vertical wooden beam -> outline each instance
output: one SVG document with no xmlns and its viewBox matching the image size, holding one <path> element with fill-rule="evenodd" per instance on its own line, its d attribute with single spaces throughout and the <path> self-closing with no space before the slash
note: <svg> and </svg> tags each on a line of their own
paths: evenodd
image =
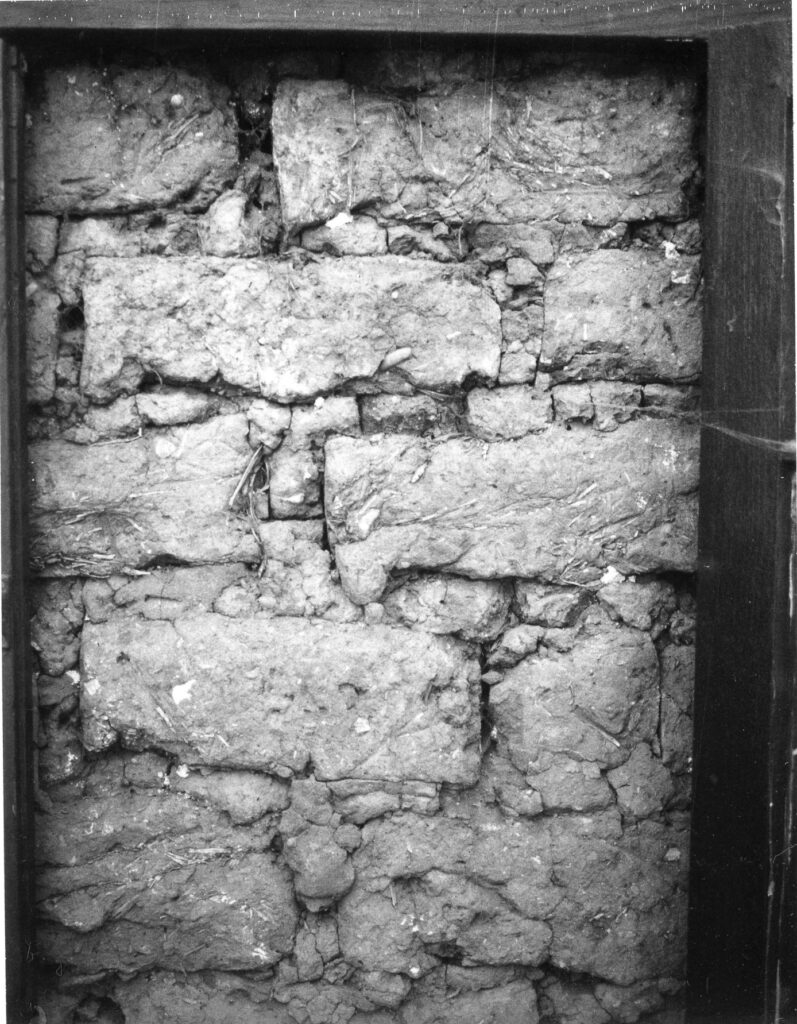
<svg viewBox="0 0 797 1024">
<path fill-rule="evenodd" d="M 788 21 L 779 26 L 722 31 L 709 41 L 706 244 L 707 292 L 701 468 L 697 674 L 696 678 L 693 837 L 690 883 L 689 997 L 690 1021 L 776 1023 L 776 1007 L 784 1020 L 794 1008 L 794 965 L 786 954 L 788 925 L 796 903 L 789 868 L 787 809 L 792 778 L 792 736 L 795 693 L 789 619 L 790 502 L 794 431 L 794 315 L 790 162 L 791 70 Z"/>
<path fill-rule="evenodd" d="M 2 475 L 1 540 L 0 558 L 2 566 L 2 649 L 3 773 L 5 844 L 6 976 L 7 1018 L 9 1022 L 28 1021 L 32 1002 L 33 923 L 32 798 L 33 711 L 29 638 L 26 489 L 28 480 L 25 429 L 26 394 L 24 336 L 25 294 L 24 227 L 22 185 L 24 115 L 21 58 L 17 49 L 0 38 L 0 256 L 0 471 Z"/>
</svg>

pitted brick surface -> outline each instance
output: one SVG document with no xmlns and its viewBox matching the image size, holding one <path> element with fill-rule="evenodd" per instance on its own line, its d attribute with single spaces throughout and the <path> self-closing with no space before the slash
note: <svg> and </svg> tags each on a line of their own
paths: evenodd
<svg viewBox="0 0 797 1024">
<path fill-rule="evenodd" d="M 228 107 L 229 90 L 206 74 L 197 74 L 178 66 L 157 69 L 114 67 L 101 69 L 87 65 L 54 66 L 45 73 L 31 107 L 27 157 L 26 204 L 36 212 L 85 214 L 148 209 L 183 199 L 201 208 L 235 178 L 237 160 L 236 127 Z"/>
<path fill-rule="evenodd" d="M 322 259 L 299 269 L 286 262 L 236 261 L 178 258 L 167 261 L 143 257 L 126 260 L 98 259 L 90 262 L 85 293 L 87 333 L 81 380 L 85 393 L 101 400 L 138 385 L 147 369 L 169 380 L 209 382 L 215 377 L 280 402 L 301 401 L 377 374 L 384 359 L 397 351 L 407 356 L 395 365 L 421 385 L 446 389 L 459 385 L 471 374 L 491 381 L 497 377 L 500 357 L 499 309 L 487 292 L 456 272 L 448 274 L 432 264 L 395 257 L 368 257 L 342 260 Z"/>
<path fill-rule="evenodd" d="M 539 367 L 554 374 L 557 380 L 623 377 L 630 380 L 680 382 L 692 381 L 699 374 L 701 346 L 701 309 L 696 297 L 700 271 L 695 257 L 666 257 L 632 250 L 599 251 L 574 260 L 562 260 L 547 276 L 545 295 L 545 324 Z"/>
<path fill-rule="evenodd" d="M 340 212 L 369 205 L 407 219 L 503 223 L 536 219 L 586 220 L 601 224 L 683 214 L 682 186 L 693 170 L 689 117 L 683 116 L 695 100 L 689 80 L 665 83 L 655 70 L 631 79 L 592 71 L 579 76 L 565 66 L 545 69 L 496 88 L 489 82 L 460 82 L 417 97 L 399 99 L 340 81 L 285 80 L 277 89 L 274 112 L 274 141 L 285 223 L 292 229 L 328 220 Z"/>
<path fill-rule="evenodd" d="M 82 710 L 84 739 L 89 749 L 104 749 L 120 736 L 126 747 L 168 749 L 190 763 L 251 768 L 287 776 L 313 767 L 319 778 L 411 779 L 472 784 L 478 771 L 478 667 L 457 641 L 380 626 L 341 625 L 295 619 L 240 620 L 209 614 L 163 623 L 124 620 L 85 626 L 82 651 Z"/>
<path fill-rule="evenodd" d="M 627 424 L 607 436 L 554 430 L 515 441 L 487 444 L 473 440 L 426 442 L 398 434 L 378 442 L 338 437 L 327 443 L 326 509 L 344 589 L 360 604 L 380 598 L 394 569 L 440 569 L 473 577 L 534 576 L 559 583 L 596 581 L 609 564 L 626 572 L 691 571 L 695 559 L 697 434 L 686 425 L 640 422 Z"/>
<path fill-rule="evenodd" d="M 84 446 L 62 441 L 39 442 L 30 449 L 34 481 L 32 518 L 34 535 L 32 557 L 37 569 L 47 575 L 108 575 L 127 567 L 138 568 L 160 558 L 189 562 L 231 562 L 256 558 L 258 545 L 244 524 L 230 513 L 228 503 L 251 454 L 246 443 L 246 420 L 242 415 L 220 416 L 206 423 L 168 429 L 117 444 Z"/>
<path fill-rule="evenodd" d="M 30 50 L 27 245 L 34 597 L 31 635 L 37 697 L 38 1005 L 50 1024 L 589 1024 L 677 1024 L 683 983 L 695 624 L 694 579 L 701 301 L 698 70 L 685 54 L 517 47 L 409 46 L 269 52 L 268 45 L 172 55 L 162 39 L 156 55 L 83 47 L 72 63 Z"/>
</svg>

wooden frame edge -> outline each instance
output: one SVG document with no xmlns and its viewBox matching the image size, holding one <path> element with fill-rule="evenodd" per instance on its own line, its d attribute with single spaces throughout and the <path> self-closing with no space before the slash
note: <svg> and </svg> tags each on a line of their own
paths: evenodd
<svg viewBox="0 0 797 1024">
<path fill-rule="evenodd" d="M 27 1020 L 26 1009 L 32 1005 L 33 986 L 32 971 L 34 935 L 33 814 L 33 705 L 28 606 L 27 487 L 28 483 L 26 427 L 24 222 L 23 211 L 24 131 L 24 104 L 21 59 L 17 48 L 0 37 L 0 232 L 0 459 L 2 479 L 1 537 L 3 650 L 2 655 L 2 740 L 3 750 L 6 995 L 9 1022 Z"/>
<path fill-rule="evenodd" d="M 688 968 L 691 1021 L 792 1021 L 797 1010 L 797 961 L 785 951 L 794 948 L 795 891 L 791 863 L 795 709 L 793 639 L 789 613 L 790 526 L 794 456 L 794 265 L 790 32 L 778 25 L 716 33 L 709 41 L 707 130 L 706 297 L 701 455 L 700 521 L 693 811 Z"/>
<path fill-rule="evenodd" d="M 16 0 L 12 3 L 0 3 L 0 32 L 30 29 L 153 31 L 179 30 L 272 31 L 313 32 L 317 31 L 510 35 L 571 35 L 706 38 L 708 34 L 734 27 L 775 22 L 789 16 L 790 0 L 720 0 L 712 4 L 701 0 L 649 0 L 644 5 L 635 0 L 605 0 L 601 3 L 576 3 L 571 0 L 525 0 L 510 3 L 499 0 L 291 0 Z"/>
</svg>

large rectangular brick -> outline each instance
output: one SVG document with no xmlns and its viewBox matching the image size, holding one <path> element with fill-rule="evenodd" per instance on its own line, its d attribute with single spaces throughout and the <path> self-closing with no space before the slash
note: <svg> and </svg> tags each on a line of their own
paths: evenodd
<svg viewBox="0 0 797 1024">
<path fill-rule="evenodd" d="M 533 982 L 524 978 L 500 979 L 494 988 L 479 989 L 474 986 L 470 991 L 467 984 L 457 988 L 455 980 L 452 985 L 453 992 L 412 995 L 402 1008 L 401 1024 L 538 1024 L 537 997 Z M 468 980 L 467 970 L 463 970 L 462 976 Z M 490 945 L 490 938 L 485 938 L 485 945 Z"/>
<path fill-rule="evenodd" d="M 201 210 L 236 176 L 238 162 L 237 125 L 229 104 L 230 90 L 206 74 L 197 74 L 180 67 L 97 67 L 76 64 L 50 67 L 39 75 L 31 89 L 30 124 L 27 135 L 26 206 L 30 211 L 56 213 L 105 213 L 168 206 L 180 199 Z"/>
<path fill-rule="evenodd" d="M 321 259 L 300 268 L 288 262 L 143 257 L 131 259 L 100 258 L 88 261 L 84 292 L 87 329 L 81 384 L 87 395 L 104 400 L 137 385 L 148 370 L 171 382 L 208 381 L 219 375 L 228 382 L 282 402 L 308 399 L 378 373 L 384 358 L 397 350 L 409 349 L 398 368 L 423 386 L 451 388 L 473 374 L 485 380 L 497 379 L 501 341 L 499 308 L 487 291 L 450 268 L 400 257 Z"/>
<path fill-rule="evenodd" d="M 595 814 L 543 815 L 530 820 L 496 819 L 466 803 L 459 817 L 388 816 L 368 823 L 353 858 L 358 880 L 340 904 L 337 923 L 343 957 L 368 969 L 409 972 L 414 964 L 426 970 L 444 942 L 448 955 L 461 955 L 463 965 L 508 962 L 548 961 L 565 970 L 594 974 L 622 985 L 656 976 L 676 975 L 682 963 L 685 920 L 686 831 L 676 815 L 670 823 L 647 822 L 625 832 L 616 807 Z"/>
<path fill-rule="evenodd" d="M 396 435 L 379 440 L 334 437 L 326 444 L 326 514 L 344 589 L 358 604 L 379 599 L 393 569 L 436 568 L 475 578 L 534 577 L 558 583 L 597 581 L 609 564 L 624 572 L 689 571 L 694 567 L 698 436 L 694 426 L 677 422 L 640 420 L 623 424 L 610 434 L 555 428 L 514 441 L 492 443 L 458 438 L 439 442 Z"/>
<path fill-rule="evenodd" d="M 271 998 L 271 986 L 264 983 L 257 973 L 229 972 L 186 972 L 183 968 L 172 972 L 156 969 L 130 978 L 123 976 L 113 979 L 111 991 L 113 1002 L 120 1007 L 126 1022 L 144 1022 L 167 1021 L 171 1024 L 295 1024 L 296 1016 Z M 83 992 L 65 994 L 62 987 L 58 994 L 61 1000 L 69 1000 L 70 1008 L 80 1002 Z"/>
<path fill-rule="evenodd" d="M 692 76 L 653 66 L 631 76 L 593 66 L 542 66 L 522 78 L 442 84 L 425 94 L 387 96 L 377 83 L 369 90 L 338 80 L 319 81 L 285 80 L 276 89 L 273 118 L 274 149 L 286 226 L 291 229 L 325 221 L 343 211 L 370 207 L 383 215 L 428 221 L 443 219 L 459 223 L 482 221 L 502 223 L 540 218 L 606 224 L 664 216 L 683 216 L 686 208 L 682 188 L 696 168 L 693 147 L 696 82 Z"/>
<path fill-rule="evenodd" d="M 601 613 L 591 613 L 565 653 L 546 647 L 541 655 L 531 655 L 507 671 L 503 680 L 491 688 L 490 700 L 491 716 L 497 730 L 499 751 L 505 749 L 512 764 L 525 775 L 526 783 L 540 793 L 545 810 L 591 810 L 611 804 L 613 796 L 601 771 L 624 764 L 637 746 L 655 742 L 659 720 L 660 688 L 659 666 L 656 651 L 649 637 L 641 631 L 608 621 Z"/>
<path fill-rule="evenodd" d="M 461 642 L 402 629 L 290 619 L 233 619 L 209 613 L 167 623 L 125 619 L 87 625 L 83 631 L 81 704 L 84 740 L 89 749 L 103 749 L 118 739 L 132 749 L 154 748 L 175 753 L 190 763 L 252 768 L 289 775 L 314 766 L 316 778 L 409 779 L 471 784 L 477 779 L 479 756 L 479 666 Z"/>
<path fill-rule="evenodd" d="M 252 453 L 247 441 L 248 424 L 244 415 L 219 416 L 205 423 L 156 431 L 125 441 L 87 446 L 61 441 L 45 441 L 30 446 L 33 475 L 32 562 L 35 569 L 46 575 L 108 575 L 128 567 L 142 567 L 158 559 L 194 563 L 259 560 L 258 546 L 247 523 L 231 514 L 227 504 Z"/>
<path fill-rule="evenodd" d="M 274 520 L 260 523 L 258 531 L 261 559 L 258 569 L 239 563 L 157 567 L 134 577 L 119 575 L 86 581 L 83 592 L 87 618 L 96 623 L 122 616 L 169 620 L 201 612 L 215 611 L 235 619 L 255 615 L 325 618 L 334 621 L 360 621 L 364 611 L 345 596 L 332 566 L 330 553 L 323 545 L 323 521 Z M 50 671 L 60 663 L 65 645 L 74 650 L 80 643 L 73 635 L 82 623 L 82 611 L 77 622 L 67 599 L 71 581 L 48 581 L 46 593 L 50 598 L 45 616 L 43 599 L 34 622 L 34 634 Z M 450 628 L 429 628 L 429 632 L 453 632 L 458 627 L 469 640 L 474 629 L 485 628 L 502 611 L 495 591 L 504 596 L 498 584 L 471 584 L 471 590 L 481 588 L 483 600 L 465 599 L 438 602 L 434 622 Z M 462 586 L 449 588 L 457 597 L 470 581 L 457 580 Z M 407 596 L 397 591 L 395 603 L 407 607 Z M 510 599 L 506 595 L 504 615 Z"/>
<path fill-rule="evenodd" d="M 225 850 L 217 837 L 207 837 L 207 848 L 197 855 L 182 844 L 171 854 L 162 850 L 148 856 L 138 851 L 118 852 L 87 868 L 44 873 L 41 885 L 52 885 L 51 907 L 45 913 L 50 920 L 39 927 L 39 948 L 44 959 L 79 967 L 82 971 L 145 970 L 156 966 L 197 969 L 253 970 L 277 961 L 290 949 L 295 922 L 289 873 L 269 853 L 251 852 L 241 855 L 234 848 Z M 134 876 L 135 882 L 126 885 L 121 881 Z"/>
<path fill-rule="evenodd" d="M 37 828 L 38 861 L 37 886 L 40 954 L 47 959 L 87 971 L 136 971 L 158 966 L 186 970 L 218 969 L 251 970 L 274 964 L 291 949 L 298 917 L 289 872 L 267 848 L 274 834 L 274 816 L 265 817 L 245 829 L 233 826 L 225 812 L 167 787 L 166 762 L 155 758 L 152 765 L 112 757 L 84 776 L 82 799 L 54 803 Z M 285 801 L 264 802 L 263 811 L 278 810 Z"/>
<path fill-rule="evenodd" d="M 624 250 L 600 250 L 582 256 L 561 258 L 550 271 L 545 286 L 545 317 L 539 369 L 552 373 L 557 380 L 620 378 L 633 381 L 692 382 L 700 373 L 702 330 L 699 291 L 699 263 L 696 257 L 660 254 L 639 249 Z"/>
</svg>

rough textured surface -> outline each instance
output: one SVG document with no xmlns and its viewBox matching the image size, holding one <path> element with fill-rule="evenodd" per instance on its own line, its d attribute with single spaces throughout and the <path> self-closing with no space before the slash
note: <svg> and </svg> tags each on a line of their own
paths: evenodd
<svg viewBox="0 0 797 1024">
<path fill-rule="evenodd" d="M 227 589 L 249 575 L 248 567 L 241 562 L 197 567 L 161 567 L 133 577 L 117 573 L 104 579 L 86 580 L 83 589 L 83 599 L 88 620 L 97 623 L 124 616 L 154 620 L 172 620 L 186 614 L 212 611 Z"/>
<path fill-rule="evenodd" d="M 355 207 L 373 206 L 385 213 L 397 209 L 404 219 L 509 222 L 559 217 L 603 224 L 678 214 L 683 210 L 682 186 L 693 170 L 689 119 L 682 114 L 695 101 L 691 82 L 668 83 L 654 70 L 628 78 L 598 73 L 583 79 L 575 68 L 542 66 L 535 75 L 494 88 L 489 83 L 460 81 L 407 102 L 339 81 L 286 80 L 278 86 L 274 109 L 274 142 L 285 221 L 291 229 L 324 221 Z M 626 142 L 633 124 L 634 151 Z"/>
<path fill-rule="evenodd" d="M 32 446 L 31 455 L 34 477 L 33 512 L 33 561 L 39 570 L 51 575 L 107 575 L 127 567 L 137 568 L 164 557 L 192 562 L 255 560 L 258 548 L 246 524 L 234 517 L 227 506 L 249 457 L 244 416 L 227 416 L 203 424 L 171 429 L 122 443 L 84 448 L 56 440 Z"/>
<path fill-rule="evenodd" d="M 675 255 L 671 258 L 632 250 L 609 251 L 591 253 L 579 259 L 559 261 L 547 277 L 545 292 L 545 324 L 539 366 L 559 379 L 614 378 L 648 381 L 682 382 L 694 380 L 700 370 L 701 308 L 695 297 L 699 278 L 696 258 Z"/>
<path fill-rule="evenodd" d="M 467 414 L 468 424 L 473 435 L 487 441 L 492 441 L 518 438 L 530 433 L 542 432 L 553 419 L 553 410 L 550 396 L 535 394 L 531 388 L 526 386 L 511 386 L 494 390 L 474 389 L 468 393 Z"/>
<path fill-rule="evenodd" d="M 145 209 L 182 199 L 192 206 L 205 206 L 235 175 L 237 160 L 236 127 L 227 105 L 229 92 L 206 74 L 199 75 L 180 67 L 165 67 L 154 74 L 143 68 L 72 66 L 52 68 L 40 79 L 31 109 L 28 138 L 26 194 L 27 208 L 43 213 L 87 213 Z"/>
<path fill-rule="evenodd" d="M 379 949 L 381 961 L 390 970 L 427 973 L 444 942 L 451 955 L 499 964 L 508 953 L 509 962 L 539 963 L 550 957 L 556 966 L 600 975 L 621 985 L 651 973 L 675 968 L 678 962 L 677 940 L 684 927 L 685 902 L 683 864 L 665 856 L 668 848 L 683 848 L 684 836 L 650 824 L 625 833 L 615 810 L 592 816 L 542 817 L 531 823 L 507 823 L 485 814 L 480 822 L 447 817 L 430 819 L 406 816 L 367 825 L 354 860 L 359 886 L 345 898 L 340 910 L 340 939 L 343 952 L 359 961 Z M 627 950 L 627 961 L 615 956 L 632 926 L 637 946 Z"/>
<path fill-rule="evenodd" d="M 479 581 L 441 574 L 437 576 L 412 579 L 402 583 L 385 598 L 383 608 L 388 619 L 436 634 L 455 634 L 467 640 L 489 640 L 499 634 L 506 624 L 511 594 L 506 584 L 490 581 Z"/>
<path fill-rule="evenodd" d="M 510 981 L 497 988 L 485 991 L 466 992 L 452 996 L 445 994 L 445 989 L 436 995 L 424 996 L 411 1000 L 401 1012 L 400 1024 L 484 1024 L 538 1024 L 535 990 L 529 981 Z"/>
<path fill-rule="evenodd" d="M 149 258 L 111 262 L 96 259 L 88 268 L 85 295 L 87 334 L 81 381 L 85 393 L 101 400 L 138 385 L 146 370 L 172 381 L 209 381 L 219 374 L 225 381 L 282 402 L 306 399 L 378 373 L 386 357 L 398 352 L 406 357 L 395 364 L 419 383 L 432 387 L 455 387 L 472 373 L 491 381 L 497 377 L 500 354 L 499 311 L 490 296 L 460 275 L 445 275 L 431 265 L 389 257 L 368 257 L 356 261 L 326 260 L 295 268 L 291 263 L 172 259 L 168 263 Z M 137 310 L 133 322 L 125 315 L 131 308 Z"/>
<path fill-rule="evenodd" d="M 123 215 L 112 217 L 88 217 L 78 220 L 63 220 L 58 240 L 58 257 L 51 272 L 59 293 L 67 304 L 76 305 L 82 301 L 84 274 L 91 259 L 97 257 L 131 258 L 152 254 L 171 257 L 196 251 L 200 244 L 198 220 L 181 210 L 170 210 L 162 213 Z"/>
<path fill-rule="evenodd" d="M 34 403 L 43 403 L 49 401 L 55 394 L 58 352 L 58 316 L 59 298 L 56 293 L 36 287 L 28 296 L 26 319 L 27 330 L 26 339 L 28 390 L 29 400 Z"/>
<path fill-rule="evenodd" d="M 50 993 L 44 993 L 41 1003 L 49 1021 L 72 1021 L 75 1013 L 91 1014 L 123 1012 L 125 1021 L 141 1022 L 162 1020 L 174 1024 L 194 1024 L 201 1019 L 217 1024 L 295 1024 L 287 1009 L 263 995 L 257 983 L 249 981 L 241 974 L 213 971 L 192 972 L 155 970 L 142 973 L 128 981 L 120 981 L 110 986 L 110 995 L 104 999 L 61 993 L 59 998 Z"/>
<path fill-rule="evenodd" d="M 332 397 L 317 400 L 311 408 L 297 407 L 292 412 L 289 429 L 285 435 L 279 448 L 269 459 L 269 506 L 272 517 L 283 519 L 322 517 L 321 487 L 323 478 L 323 446 L 327 437 L 337 435 L 360 436 L 360 419 L 356 399 L 348 397 Z"/>
<path fill-rule="evenodd" d="M 662 687 L 661 730 L 662 760 L 674 772 L 681 773 L 689 771 L 691 763 L 692 733 L 692 688 L 694 677 L 694 647 L 673 645 L 664 649 L 661 658 Z"/>
<path fill-rule="evenodd" d="M 398 435 L 376 443 L 336 437 L 327 444 L 326 509 L 344 588 L 357 603 L 377 600 L 384 590 L 391 571 L 397 568 L 441 568 L 478 578 L 515 575 L 538 576 L 551 581 L 584 583 L 596 580 L 608 564 L 627 572 L 665 570 L 691 571 L 695 555 L 696 433 L 682 425 L 632 423 L 598 442 L 592 434 L 563 433 L 534 435 L 521 441 L 484 445 L 471 441 L 424 442 Z"/>
<path fill-rule="evenodd" d="M 108 771 L 95 773 L 89 791 L 80 802 L 56 804 L 41 821 L 39 893 L 41 914 L 46 922 L 39 936 L 45 956 L 85 971 L 144 969 L 159 966 L 175 969 L 250 969 L 273 963 L 290 950 L 297 917 L 288 871 L 270 854 L 262 852 L 272 831 L 267 821 L 248 830 L 232 830 L 216 808 L 169 792 L 165 762 L 155 759 L 137 764 L 111 759 Z"/>
<path fill-rule="evenodd" d="M 473 687 L 479 672 L 456 642 L 375 626 L 368 628 L 290 620 L 274 625 L 267 621 L 233 621 L 219 615 L 185 617 L 172 624 L 125 622 L 86 626 L 83 636 L 81 705 L 85 742 L 90 749 L 108 748 L 119 734 L 125 745 L 139 750 L 149 747 L 170 750 L 191 763 L 255 768 L 287 775 L 307 769 L 311 762 L 322 778 L 407 778 L 468 783 L 477 773 L 478 699 Z"/>
<path fill-rule="evenodd" d="M 646 635 L 620 626 L 608 630 L 600 615 L 586 620 L 576 634 L 558 643 L 562 649 L 547 646 L 544 637 L 540 651 L 509 670 L 491 694 L 491 711 L 501 747 L 505 746 L 511 762 L 526 775 L 526 781 L 540 793 L 545 809 L 571 809 L 580 811 L 610 805 L 613 796 L 601 771 L 624 764 L 637 744 L 655 741 L 659 710 L 659 668 L 655 649 Z M 609 781 L 617 789 L 610 772 Z"/>
<path fill-rule="evenodd" d="M 159 35 L 155 52 L 137 55 L 70 42 L 78 57 L 30 50 L 27 251 L 35 591 L 32 613 L 38 820 L 39 1008 L 51 1024 L 681 1024 L 696 606 L 693 579 L 700 284 L 699 72 L 680 56 L 496 46 L 279 50 L 232 40 L 216 55 L 186 47 L 175 57 Z"/>
<path fill-rule="evenodd" d="M 452 398 L 422 394 L 412 395 L 387 394 L 364 396 L 360 399 L 360 416 L 363 433 L 369 434 L 384 433 L 441 434 L 445 435 L 456 432 L 462 419 L 461 400 L 457 395 Z"/>
</svg>

